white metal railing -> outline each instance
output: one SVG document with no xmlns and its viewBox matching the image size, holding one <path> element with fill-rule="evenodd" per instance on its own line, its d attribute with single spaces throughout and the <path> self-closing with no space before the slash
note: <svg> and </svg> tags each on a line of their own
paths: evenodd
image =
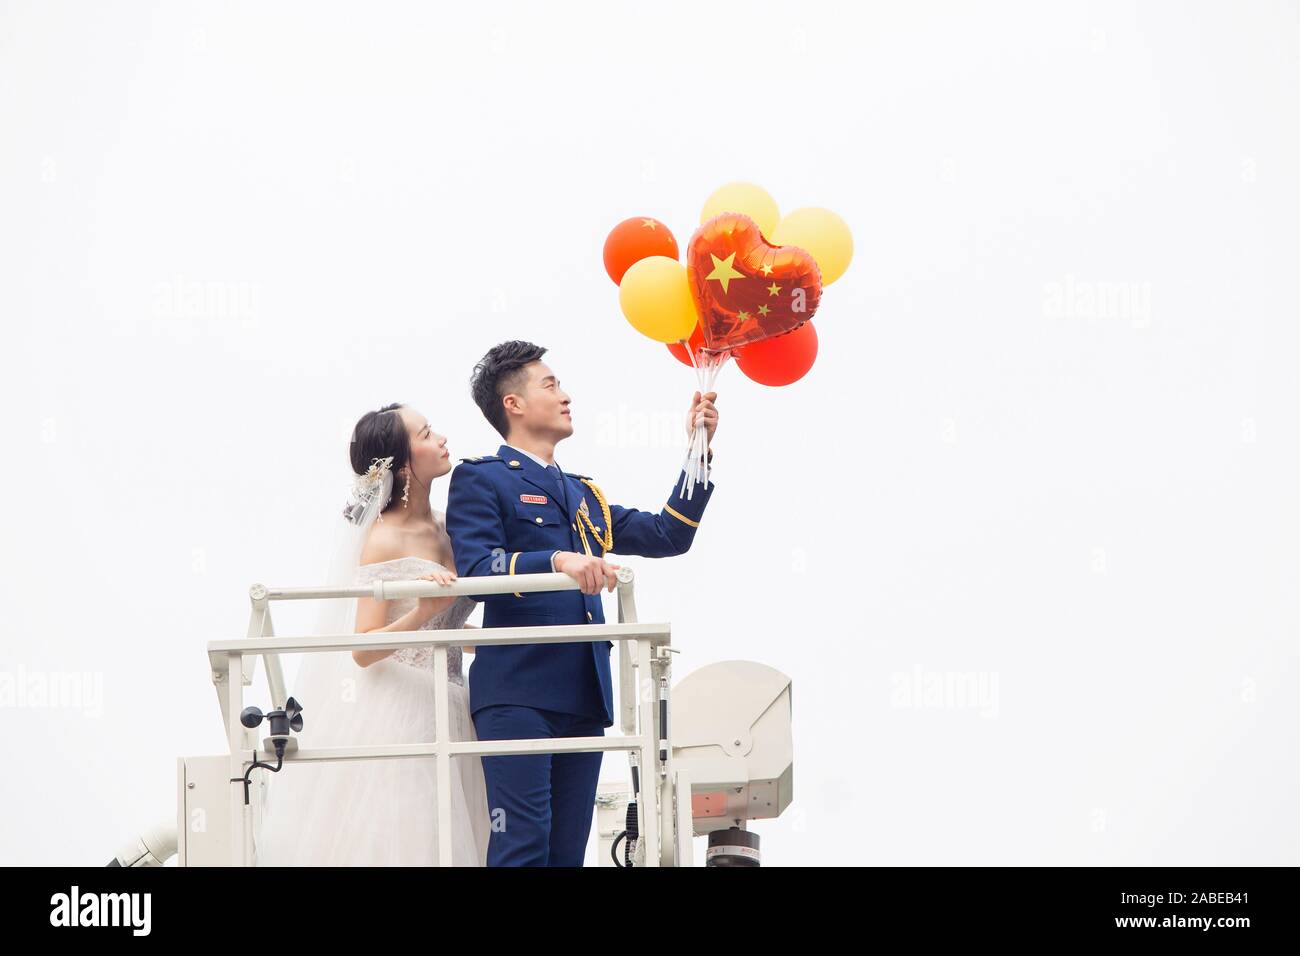
<svg viewBox="0 0 1300 956">
<path fill-rule="evenodd" d="M 437 763 L 437 822 L 440 866 L 451 866 L 450 760 L 453 756 L 610 751 L 627 751 L 640 769 L 639 838 L 646 848 L 645 863 L 652 866 L 689 858 L 690 829 L 681 835 L 681 810 L 689 808 L 689 792 L 674 810 L 672 756 L 659 716 L 669 710 L 671 639 L 668 623 L 637 623 L 631 569 L 625 566 L 617 570 L 618 623 L 539 626 L 415 631 L 282 638 L 274 634 L 269 604 L 275 601 L 361 598 L 388 599 L 578 590 L 577 582 L 561 573 L 460 578 L 447 587 L 427 580 L 381 581 L 354 587 L 273 589 L 259 584 L 250 589 L 252 610 L 246 639 L 209 642 L 208 655 L 230 747 L 232 864 L 245 867 L 253 861 L 251 807 L 244 804 L 244 776 L 254 760 L 275 761 L 275 755 L 259 748 L 256 732 L 241 725 L 244 686 L 251 684 L 256 658 L 264 658 L 274 708 L 283 707 L 287 696 L 279 654 L 434 647 L 436 741 L 431 743 L 297 749 L 286 754 L 281 772 L 304 760 L 353 760 L 434 756 Z M 619 704 L 621 736 L 465 741 L 449 741 L 448 647 L 559 643 L 606 640 L 619 644 Z"/>
</svg>

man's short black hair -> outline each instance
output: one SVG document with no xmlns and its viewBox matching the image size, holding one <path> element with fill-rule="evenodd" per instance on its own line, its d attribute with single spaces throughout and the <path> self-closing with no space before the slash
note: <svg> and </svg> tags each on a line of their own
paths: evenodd
<svg viewBox="0 0 1300 956">
<path fill-rule="evenodd" d="M 508 437 L 508 420 L 502 401 L 504 395 L 517 390 L 521 383 L 521 370 L 530 363 L 541 359 L 548 349 L 529 342 L 518 340 L 511 340 L 497 345 L 490 349 L 474 368 L 471 378 L 471 396 L 489 422 L 504 438 Z"/>
</svg>

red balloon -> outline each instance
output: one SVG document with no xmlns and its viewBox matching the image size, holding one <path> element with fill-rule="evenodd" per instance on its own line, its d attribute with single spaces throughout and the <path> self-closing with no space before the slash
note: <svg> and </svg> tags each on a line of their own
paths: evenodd
<svg viewBox="0 0 1300 956">
<path fill-rule="evenodd" d="M 677 260 L 679 255 L 677 243 L 671 232 L 663 223 L 648 217 L 634 217 L 619 223 L 609 234 L 605 242 L 603 255 L 605 268 L 613 281 L 618 285 L 628 269 L 636 262 L 651 256 L 663 256 Z"/>
<path fill-rule="evenodd" d="M 676 359 L 689 367 L 694 367 L 690 357 L 684 347 L 677 343 L 670 343 L 666 346 Z M 698 322 L 695 329 L 689 339 L 689 343 L 692 353 L 696 355 L 697 363 L 699 350 L 704 347 L 703 331 Z"/>
<path fill-rule="evenodd" d="M 691 237 L 687 253 L 687 274 L 708 349 L 726 351 L 787 333 L 811 319 L 819 303 L 822 287 L 819 268 L 809 252 L 794 246 L 775 247 L 764 239 L 756 223 L 747 216 L 724 212 L 701 225 Z"/>
<path fill-rule="evenodd" d="M 812 322 L 806 322 L 792 332 L 747 345 L 735 350 L 734 357 L 739 368 L 751 380 L 767 386 L 784 386 L 799 380 L 810 370 L 814 363 L 818 352 L 818 339 Z"/>
</svg>

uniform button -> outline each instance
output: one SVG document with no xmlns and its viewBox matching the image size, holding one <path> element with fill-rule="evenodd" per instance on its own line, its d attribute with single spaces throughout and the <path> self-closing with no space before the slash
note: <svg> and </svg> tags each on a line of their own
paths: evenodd
<svg viewBox="0 0 1300 956">
<path fill-rule="evenodd" d="M 520 463 L 518 460 L 511 460 L 508 464 L 512 467 L 519 467 Z"/>
<path fill-rule="evenodd" d="M 541 524 L 543 523 L 543 517 L 539 516 L 535 518 L 536 523 Z"/>
<path fill-rule="evenodd" d="M 577 530 L 577 528 L 576 524 L 571 524 L 571 527 L 574 532 L 578 531 Z"/>
<path fill-rule="evenodd" d="M 594 619 L 593 618 L 592 612 L 588 611 L 587 612 L 587 617 L 589 622 L 590 622 Z"/>
</svg>

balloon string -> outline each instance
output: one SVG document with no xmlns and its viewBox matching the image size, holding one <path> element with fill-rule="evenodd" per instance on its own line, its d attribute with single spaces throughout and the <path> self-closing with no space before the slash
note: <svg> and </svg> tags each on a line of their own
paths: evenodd
<svg viewBox="0 0 1300 956">
<path fill-rule="evenodd" d="M 698 377 L 699 369 L 694 352 L 688 340 L 682 339 L 678 341 L 686 350 L 692 366 L 696 371 Z"/>
<path fill-rule="evenodd" d="M 731 358 L 732 353 L 729 349 L 728 351 L 722 353 L 714 370 L 710 383 L 709 391 L 713 391 L 716 386 L 716 380 L 722 368 Z M 702 438 L 701 455 L 702 457 L 707 455 L 708 447 L 707 430 Z M 704 480 L 704 486 L 707 491 L 708 485 L 708 465 L 706 460 L 703 466 Z"/>
<path fill-rule="evenodd" d="M 684 474 L 681 494 L 688 500 L 693 499 L 693 491 L 696 484 L 701 482 L 707 491 L 708 485 L 708 466 L 706 460 L 708 440 L 706 426 L 701 422 L 694 427 L 688 449 L 686 461 L 683 468 Z M 731 351 L 717 353 L 700 350 L 698 361 L 688 342 L 682 341 L 697 373 L 697 381 L 702 395 L 712 391 L 720 369 L 731 357 Z"/>
<path fill-rule="evenodd" d="M 695 441 L 695 432 L 692 430 L 686 453 L 682 465 L 683 478 L 679 492 L 679 497 L 689 498 L 690 485 L 692 474 L 692 453 Z M 697 387 L 702 387 L 702 371 L 689 342 L 685 340 L 680 340 L 684 346 L 691 361 L 692 366 L 696 373 Z"/>
<path fill-rule="evenodd" d="M 704 453 L 703 449 L 707 439 L 705 429 L 702 424 L 697 424 L 694 435 L 694 441 L 692 449 L 693 474 L 692 481 L 692 496 L 694 485 L 703 480 L 703 467 L 700 460 Z M 701 395 L 706 394 L 710 388 L 716 355 L 710 353 L 706 362 L 701 384 Z"/>
<path fill-rule="evenodd" d="M 698 468 L 704 489 L 708 490 L 708 466 L 706 458 L 708 446 L 707 429 L 702 425 L 699 430 L 699 445 L 696 459 Z M 705 390 L 706 394 L 714 390 L 717 377 L 722 367 L 730 356 L 730 352 L 724 352 L 716 356 L 710 367 Z"/>
<path fill-rule="evenodd" d="M 691 440 L 688 444 L 688 448 L 683 466 L 683 479 L 679 495 L 689 498 L 689 492 L 692 475 L 691 467 L 692 453 L 695 442 L 696 433 L 692 432 Z M 703 387 L 703 372 L 689 341 L 681 338 L 679 342 L 685 349 L 696 374 L 698 386 Z"/>
</svg>

